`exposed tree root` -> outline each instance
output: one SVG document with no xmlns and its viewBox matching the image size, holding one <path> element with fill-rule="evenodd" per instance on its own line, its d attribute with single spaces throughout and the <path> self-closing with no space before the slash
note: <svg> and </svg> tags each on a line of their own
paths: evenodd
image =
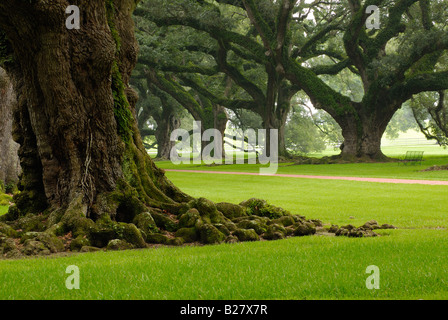
<svg viewBox="0 0 448 320">
<path fill-rule="evenodd" d="M 179 246 L 189 244 L 201 245 L 208 244 L 230 243 L 244 241 L 275 240 L 296 236 L 315 235 L 317 230 L 323 230 L 322 221 L 307 219 L 303 216 L 293 214 L 281 208 L 270 205 L 263 200 L 252 198 L 237 205 L 229 203 L 214 203 L 204 198 L 199 198 L 174 206 L 172 211 L 156 207 L 148 207 L 132 196 L 118 195 L 114 192 L 100 197 L 95 209 L 96 215 L 90 218 L 86 217 L 87 208 L 83 205 L 81 196 L 66 208 L 18 217 L 16 207 L 12 206 L 7 214 L 0 218 L 0 258 L 19 258 L 24 256 L 47 255 L 63 252 L 87 252 L 101 250 L 120 250 L 149 247 L 155 245 Z M 332 226 L 327 231 L 336 235 L 354 237 L 368 237 L 377 235 L 373 230 L 383 228 L 394 228 L 388 224 L 380 226 L 373 220 L 358 228 L 350 225 L 341 227 Z M 112 210 L 115 215 L 103 214 Z"/>
</svg>

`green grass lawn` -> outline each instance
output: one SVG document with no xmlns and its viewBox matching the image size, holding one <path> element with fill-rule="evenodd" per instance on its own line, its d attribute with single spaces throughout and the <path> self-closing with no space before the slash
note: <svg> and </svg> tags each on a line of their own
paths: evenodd
<svg viewBox="0 0 448 320">
<path fill-rule="evenodd" d="M 251 197 L 265 198 L 271 203 L 311 218 L 321 219 L 326 224 L 353 224 L 357 226 L 373 218 L 380 223 L 391 223 L 401 229 L 380 231 L 382 237 L 370 238 L 350 238 L 319 236 L 291 238 L 287 240 L 191 247 L 162 248 L 116 252 L 99 252 L 56 257 L 0 261 L 0 299 L 270 299 L 448 299 L 448 214 L 448 186 L 403 185 L 345 181 L 336 181 L 257 176 L 215 175 L 213 179 L 207 174 L 167 172 L 168 177 L 184 191 L 194 196 L 204 196 L 216 201 L 228 201 L 236 203 Z M 66 268 L 70 265 L 77 265 L 80 271 L 80 290 L 69 290 L 65 288 Z M 380 271 L 380 290 L 368 290 L 364 284 L 368 276 L 365 269 L 370 265 L 377 265 Z"/>
<path fill-rule="evenodd" d="M 421 171 L 434 165 L 444 165 L 448 164 L 448 156 L 438 156 L 425 156 L 425 161 L 421 164 L 410 164 L 406 165 L 394 163 L 356 163 L 342 164 L 320 165 L 294 165 L 291 163 L 279 163 L 277 174 L 284 174 L 313 175 L 332 176 L 367 177 L 387 178 L 410 179 L 433 180 L 448 180 L 448 170 L 440 171 Z M 221 171 L 248 172 L 259 172 L 260 167 L 266 167 L 266 165 L 254 164 L 224 164 L 220 165 L 188 164 L 175 165 L 169 161 L 157 161 L 157 165 L 161 168 L 168 169 L 179 169 L 198 170 Z"/>
<path fill-rule="evenodd" d="M 313 219 L 320 219 L 324 222 L 341 225 L 351 223 L 357 225 L 362 224 L 369 220 L 374 219 L 381 223 L 390 223 L 401 228 L 432 228 L 448 226 L 448 186 L 433 186 L 409 184 L 397 184 L 328 180 L 259 176 L 223 175 L 215 175 L 200 173 L 188 173 L 168 172 L 167 176 L 186 193 L 196 197 L 203 196 L 216 202 L 227 201 L 238 203 L 249 198 L 254 197 L 265 199 L 275 205 L 279 205 L 295 214 L 301 214 Z"/>
<path fill-rule="evenodd" d="M 309 237 L 293 238 L 288 240 L 213 246 L 136 250 L 124 252 L 103 252 L 73 255 L 69 257 L 32 259 L 0 262 L 0 280 L 2 284 L 0 298 L 5 299 L 181 299 L 189 300 L 200 299 L 448 299 L 447 281 L 448 273 L 446 257 L 448 253 L 448 239 L 444 230 L 392 230 L 389 235 L 379 238 L 354 239 L 330 237 Z M 80 290 L 69 290 L 65 288 L 66 268 L 69 264 L 78 266 L 80 274 Z M 380 268 L 380 290 L 368 290 L 365 285 L 367 275 L 365 270 L 371 264 Z"/>
</svg>

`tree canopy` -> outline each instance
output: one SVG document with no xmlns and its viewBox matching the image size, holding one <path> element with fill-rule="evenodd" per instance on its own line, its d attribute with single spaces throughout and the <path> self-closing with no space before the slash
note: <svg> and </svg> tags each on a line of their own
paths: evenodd
<svg viewBox="0 0 448 320">
<path fill-rule="evenodd" d="M 448 84 L 446 68 L 436 68 L 447 51 L 447 4 L 441 1 L 393 0 L 365 1 L 357 0 L 321 2 L 317 1 L 207 1 L 175 0 L 168 4 L 162 1 L 150 0 L 137 8 L 135 15 L 156 25 L 165 35 L 161 37 L 152 33 L 149 52 L 161 52 L 156 60 L 146 61 L 143 54 L 141 59 L 160 72 L 174 74 L 188 86 L 193 87 L 211 100 L 230 109 L 246 108 L 262 116 L 264 128 L 277 128 L 282 132 L 291 108 L 291 98 L 301 90 L 305 92 L 316 108 L 324 110 L 341 126 L 344 139 L 341 155 L 350 158 L 384 159 L 380 146 L 381 138 L 389 122 L 397 110 L 414 95 L 423 92 L 445 90 Z M 225 97 L 220 87 L 205 85 L 210 77 L 227 78 L 238 88 L 234 95 Z M 369 18 L 368 6 L 377 6 L 380 14 L 380 28 L 367 29 L 366 22 Z M 344 88 L 337 79 L 341 76 L 351 79 Z M 280 133 L 280 149 L 284 148 L 282 141 L 284 135 Z"/>
</svg>

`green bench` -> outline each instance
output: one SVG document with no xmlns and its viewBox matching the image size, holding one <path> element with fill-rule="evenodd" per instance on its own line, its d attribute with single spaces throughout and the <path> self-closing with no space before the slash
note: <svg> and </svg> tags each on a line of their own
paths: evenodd
<svg viewBox="0 0 448 320">
<path fill-rule="evenodd" d="M 409 164 L 407 163 L 413 164 L 422 163 L 423 159 L 423 155 L 424 151 L 407 151 L 405 156 L 400 159 L 399 160 L 399 164 L 402 163 L 405 165 Z"/>
</svg>

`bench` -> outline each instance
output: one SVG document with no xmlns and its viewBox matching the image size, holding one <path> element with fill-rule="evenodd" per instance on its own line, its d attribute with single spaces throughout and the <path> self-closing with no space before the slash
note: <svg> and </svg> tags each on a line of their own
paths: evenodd
<svg viewBox="0 0 448 320">
<path fill-rule="evenodd" d="M 421 164 L 423 160 L 423 155 L 424 151 L 407 151 L 405 156 L 400 159 L 399 160 L 399 164 L 402 163 L 405 165 L 409 163 L 414 164 L 420 163 Z"/>
</svg>

